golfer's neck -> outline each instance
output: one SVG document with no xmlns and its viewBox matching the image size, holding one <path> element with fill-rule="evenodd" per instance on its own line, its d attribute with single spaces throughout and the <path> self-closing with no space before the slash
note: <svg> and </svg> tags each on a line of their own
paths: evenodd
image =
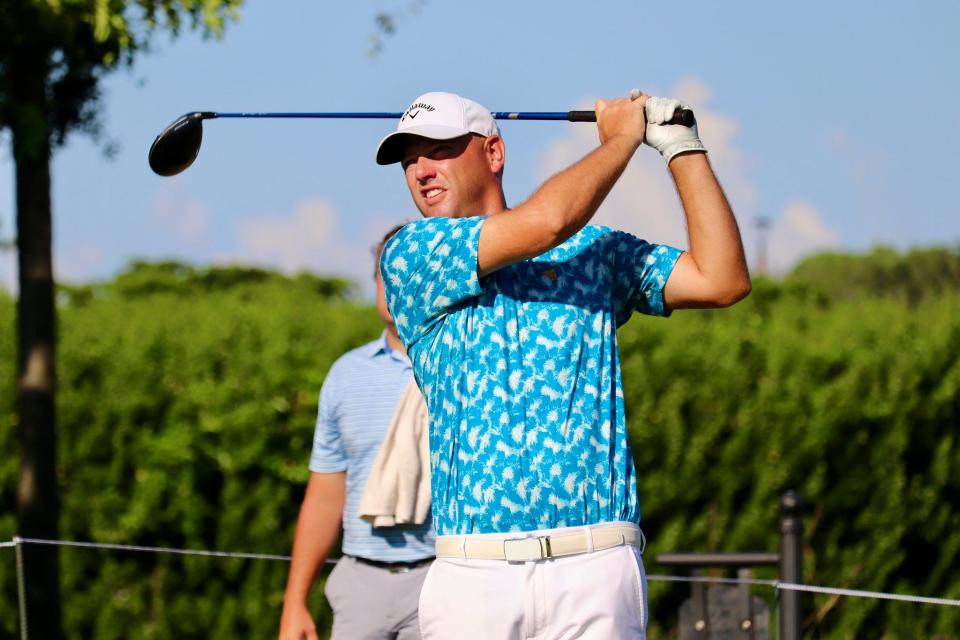
<svg viewBox="0 0 960 640">
<path fill-rule="evenodd" d="M 505 198 L 502 188 L 501 188 L 492 193 L 486 198 L 488 206 L 485 210 L 485 212 L 490 215 L 501 212 L 507 209 Z"/>
<path fill-rule="evenodd" d="M 464 207 L 464 213 L 458 217 L 471 217 L 481 215 L 491 215 L 499 213 L 507 209 L 504 194 L 499 184 L 494 188 L 487 189 L 468 205 Z"/>
</svg>

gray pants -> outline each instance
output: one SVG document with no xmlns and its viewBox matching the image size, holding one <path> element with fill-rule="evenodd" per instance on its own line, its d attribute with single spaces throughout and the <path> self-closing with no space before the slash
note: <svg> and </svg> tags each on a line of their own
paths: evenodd
<svg viewBox="0 0 960 640">
<path fill-rule="evenodd" d="M 325 594 L 334 614 L 331 640 L 419 640 L 418 609 L 420 590 L 429 568 L 429 564 L 403 572 L 396 572 L 362 563 L 351 557 L 343 556 L 326 581 Z"/>
</svg>

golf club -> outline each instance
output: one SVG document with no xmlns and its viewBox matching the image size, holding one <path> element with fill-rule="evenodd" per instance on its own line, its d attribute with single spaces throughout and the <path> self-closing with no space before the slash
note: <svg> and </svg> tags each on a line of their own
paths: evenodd
<svg viewBox="0 0 960 640">
<path fill-rule="evenodd" d="M 160 176 L 172 176 L 180 173 L 189 167 L 197 157 L 202 141 L 202 121 L 220 118 L 312 118 L 345 119 L 398 119 L 404 114 L 399 112 L 311 112 L 225 113 L 208 111 L 188 113 L 182 116 L 162 131 L 151 145 L 148 158 L 151 169 Z M 492 112 L 493 118 L 501 120 L 559 120 L 573 122 L 596 122 L 595 111 L 569 111 L 565 112 Z M 693 112 L 687 109 L 677 108 L 672 119 L 667 123 L 691 126 L 695 123 Z"/>
</svg>

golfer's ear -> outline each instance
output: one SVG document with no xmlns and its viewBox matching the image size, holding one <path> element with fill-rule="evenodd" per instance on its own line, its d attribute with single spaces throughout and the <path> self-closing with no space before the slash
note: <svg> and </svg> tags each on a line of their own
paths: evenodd
<svg viewBox="0 0 960 640">
<path fill-rule="evenodd" d="M 484 152 L 490 166 L 492 173 L 499 174 L 503 169 L 505 162 L 505 146 L 501 137 L 495 134 L 487 137 L 484 141 Z"/>
</svg>

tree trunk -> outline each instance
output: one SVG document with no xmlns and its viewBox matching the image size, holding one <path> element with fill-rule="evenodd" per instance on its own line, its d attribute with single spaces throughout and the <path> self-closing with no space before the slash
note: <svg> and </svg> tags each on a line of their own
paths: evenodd
<svg viewBox="0 0 960 640">
<path fill-rule="evenodd" d="M 14 160 L 16 164 L 16 188 L 19 289 L 17 325 L 18 339 L 17 403 L 19 418 L 21 458 L 17 500 L 20 537 L 57 539 L 59 509 L 55 447 L 55 363 L 56 327 L 52 254 L 52 228 L 50 186 L 50 136 L 43 113 L 46 74 L 38 73 L 38 69 L 29 69 L 23 74 L 11 74 L 21 111 L 12 128 Z M 26 544 L 23 549 L 28 632 L 30 638 L 62 639 L 59 591 L 59 564 L 57 547 Z"/>
</svg>

